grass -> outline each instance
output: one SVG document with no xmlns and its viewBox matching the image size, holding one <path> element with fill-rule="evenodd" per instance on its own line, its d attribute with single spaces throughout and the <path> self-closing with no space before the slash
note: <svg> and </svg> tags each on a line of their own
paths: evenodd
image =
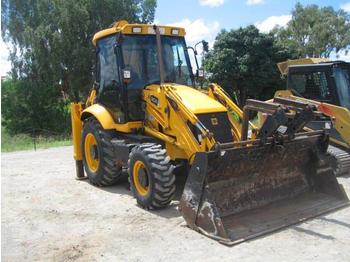
<svg viewBox="0 0 350 262">
<path fill-rule="evenodd" d="M 12 136 L 7 133 L 6 129 L 2 127 L 1 130 L 1 152 L 7 152 L 25 150 L 34 150 L 34 139 L 30 136 L 26 134 L 20 134 Z M 70 137 L 49 137 L 39 136 L 35 138 L 36 149 L 42 149 L 46 148 L 63 146 L 67 146 L 72 144 Z"/>
</svg>

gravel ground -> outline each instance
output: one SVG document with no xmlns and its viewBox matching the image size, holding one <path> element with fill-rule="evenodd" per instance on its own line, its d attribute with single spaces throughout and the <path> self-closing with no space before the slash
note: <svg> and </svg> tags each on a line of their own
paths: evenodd
<svg viewBox="0 0 350 262">
<path fill-rule="evenodd" d="M 232 261 L 299 261 L 350 261 L 350 211 L 349 207 L 269 235 L 232 247 L 227 247 L 207 238 L 196 232 L 187 228 L 177 210 L 177 200 L 169 208 L 156 212 L 148 212 L 138 207 L 130 194 L 126 181 L 118 185 L 105 188 L 97 188 L 84 181 L 74 180 L 75 172 L 72 156 L 72 146 L 35 151 L 5 153 L 1 155 L 2 165 L 2 221 L 1 244 L 3 261 L 68 261 L 72 260 L 83 261 Z M 350 177 L 339 179 L 350 196 Z"/>
</svg>

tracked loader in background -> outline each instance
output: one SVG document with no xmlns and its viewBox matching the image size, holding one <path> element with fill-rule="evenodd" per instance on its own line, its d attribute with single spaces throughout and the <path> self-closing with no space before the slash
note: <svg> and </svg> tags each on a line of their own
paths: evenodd
<svg viewBox="0 0 350 262">
<path fill-rule="evenodd" d="M 328 135 L 324 130 L 302 132 L 303 126 L 318 113 L 306 104 L 285 102 L 271 104 L 254 100 L 248 100 L 243 112 L 233 103 L 225 92 L 217 84 L 211 84 L 206 94 L 196 89 L 196 77 L 200 77 L 202 72 L 197 67 L 197 74 L 193 75 L 188 52 L 184 37 L 185 29 L 176 27 L 129 24 L 125 21 L 119 21 L 109 28 L 95 34 L 93 41 L 97 51 L 96 81 L 85 104 L 73 103 L 71 108 L 74 152 L 78 177 L 84 177 L 83 168 L 91 183 L 98 186 L 106 186 L 117 182 L 125 169 L 128 173 L 131 190 L 139 205 L 147 209 L 157 209 L 165 207 L 171 202 L 175 191 L 175 169 L 184 166 L 188 166 L 187 178 L 179 205 L 179 210 L 190 227 L 225 244 L 234 244 L 348 205 L 348 198 L 329 166 L 327 153 Z M 268 118 L 259 130 L 248 121 L 249 111 L 268 113 Z"/>
<path fill-rule="evenodd" d="M 329 129 L 330 137 L 330 144 L 328 151 L 331 156 L 331 164 L 335 173 L 337 176 L 350 174 L 350 63 L 342 61 L 331 61 L 327 59 L 317 58 L 303 58 L 305 59 L 288 60 L 277 64 L 282 76 L 286 76 L 287 80 L 287 90 L 280 90 L 275 93 L 275 100 L 280 97 L 307 103 L 313 106 L 323 113 L 321 116 L 317 117 L 308 123 L 307 127 L 314 130 L 325 128 Z"/>
</svg>

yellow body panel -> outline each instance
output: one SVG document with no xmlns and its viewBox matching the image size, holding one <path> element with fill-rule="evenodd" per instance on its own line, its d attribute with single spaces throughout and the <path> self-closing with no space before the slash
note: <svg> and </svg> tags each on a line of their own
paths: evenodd
<svg viewBox="0 0 350 262">
<path fill-rule="evenodd" d="M 208 137 L 203 138 L 202 142 L 198 143 L 188 126 L 188 122 L 195 124 L 198 120 L 195 114 L 201 113 L 220 112 L 224 112 L 227 110 L 214 100 L 199 91 L 189 87 L 173 84 L 168 84 L 163 86 L 155 85 L 148 86 L 143 92 L 143 96 L 146 103 L 145 128 L 145 132 L 149 135 L 165 141 L 166 149 L 168 154 L 172 160 L 179 159 L 188 159 L 191 163 L 193 155 L 197 152 L 204 152 L 211 148 L 214 144 L 213 139 Z M 153 103 L 151 97 L 158 99 L 158 104 Z M 176 104 L 177 110 L 174 109 L 169 100 Z M 204 110 L 204 105 L 208 104 L 206 112 Z M 190 106 L 191 98 L 194 105 Z M 201 100 L 196 101 L 199 97 Z M 202 105 L 199 104 L 202 100 Z M 161 131 L 159 129 L 161 125 Z"/>
<path fill-rule="evenodd" d="M 122 21 L 116 22 L 111 28 L 105 29 L 100 31 L 95 34 L 92 41 L 95 46 L 96 46 L 96 44 L 97 40 L 116 33 L 120 32 L 123 34 L 133 34 L 154 35 L 155 33 L 153 27 L 153 25 L 147 24 L 130 24 L 126 21 Z M 161 35 L 174 36 L 185 36 L 185 32 L 184 28 L 182 28 L 174 26 L 158 26 L 160 30 Z M 133 32 L 133 28 L 140 28 L 142 32 Z M 173 29 L 177 30 L 179 34 L 172 34 Z"/>
<path fill-rule="evenodd" d="M 275 97 L 282 97 L 292 99 L 298 101 L 310 103 L 316 106 L 319 111 L 328 116 L 331 117 L 334 128 L 336 129 L 346 143 L 346 144 L 338 140 L 331 138 L 331 141 L 344 147 L 350 148 L 350 112 L 347 108 L 334 105 L 330 104 L 307 99 L 305 98 L 294 96 L 290 90 L 280 90 L 275 93 Z"/>
<path fill-rule="evenodd" d="M 185 106 L 193 112 L 193 113 L 198 114 L 206 113 L 211 112 L 213 113 L 218 112 L 223 112 L 227 111 L 225 107 L 221 104 L 207 95 L 193 88 L 187 86 L 179 85 L 173 85 L 173 88 L 180 97 Z"/>
<path fill-rule="evenodd" d="M 105 107 L 99 104 L 93 104 L 85 109 L 82 113 L 81 119 L 83 120 L 88 117 L 90 116 L 94 116 L 100 123 L 104 129 L 114 129 L 120 132 L 129 133 L 134 129 L 137 129 L 142 127 L 142 123 L 141 121 L 129 122 L 124 124 L 120 124 L 116 123 L 115 122 L 111 115 Z"/>
</svg>

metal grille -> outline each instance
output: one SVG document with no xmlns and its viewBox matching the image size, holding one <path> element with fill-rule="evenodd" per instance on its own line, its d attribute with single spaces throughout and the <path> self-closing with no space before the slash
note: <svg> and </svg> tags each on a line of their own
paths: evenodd
<svg viewBox="0 0 350 262">
<path fill-rule="evenodd" d="M 233 138 L 231 130 L 231 125 L 228 118 L 227 112 L 221 112 L 217 113 L 199 114 L 197 116 L 199 119 L 203 124 L 210 132 L 214 134 L 214 136 L 215 140 L 221 143 L 233 142 Z"/>
</svg>

